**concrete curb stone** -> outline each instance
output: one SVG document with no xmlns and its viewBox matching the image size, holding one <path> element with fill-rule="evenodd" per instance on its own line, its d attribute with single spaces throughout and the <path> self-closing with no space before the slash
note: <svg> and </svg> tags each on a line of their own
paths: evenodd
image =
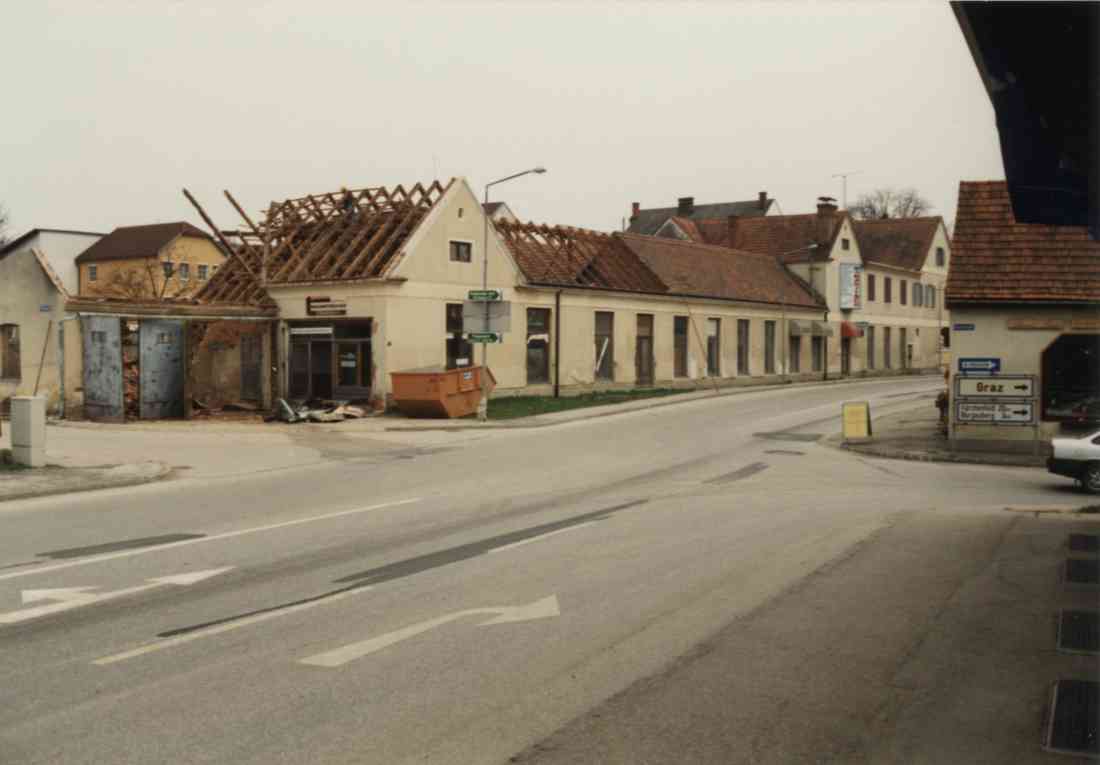
<svg viewBox="0 0 1100 765">
<path fill-rule="evenodd" d="M 0 481 L 0 503 L 24 499 L 139 485 L 160 480 L 171 474 L 171 467 L 163 462 L 149 461 L 138 463 L 90 468 L 67 468 L 55 465 L 24 471 Z"/>
</svg>

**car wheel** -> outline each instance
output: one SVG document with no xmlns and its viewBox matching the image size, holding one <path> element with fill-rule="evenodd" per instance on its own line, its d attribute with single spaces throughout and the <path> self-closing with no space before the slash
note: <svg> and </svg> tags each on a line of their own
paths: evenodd
<svg viewBox="0 0 1100 765">
<path fill-rule="evenodd" d="M 1082 482 L 1086 490 L 1095 494 L 1100 494 L 1100 462 L 1093 462 L 1086 467 L 1082 477 Z"/>
</svg>

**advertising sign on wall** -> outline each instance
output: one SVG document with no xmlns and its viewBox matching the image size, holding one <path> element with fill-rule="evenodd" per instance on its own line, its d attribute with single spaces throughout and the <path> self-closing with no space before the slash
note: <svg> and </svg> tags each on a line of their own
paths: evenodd
<svg viewBox="0 0 1100 765">
<path fill-rule="evenodd" d="M 840 263 L 839 268 L 839 306 L 841 310 L 859 309 L 862 305 L 861 275 L 862 271 L 861 265 L 850 263 Z"/>
</svg>

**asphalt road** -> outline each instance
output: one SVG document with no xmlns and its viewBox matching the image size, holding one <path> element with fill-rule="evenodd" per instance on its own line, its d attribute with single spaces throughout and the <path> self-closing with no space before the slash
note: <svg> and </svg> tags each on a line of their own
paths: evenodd
<svg viewBox="0 0 1100 765">
<path fill-rule="evenodd" d="M 785 607 L 787 629 L 807 637 L 792 608 L 816 575 L 906 528 L 958 578 L 969 575 L 962 561 L 1004 536 L 1004 505 L 1051 503 L 1053 480 L 1031 469 L 872 461 L 818 442 L 836 429 L 841 400 L 870 400 L 874 409 L 932 405 L 939 379 L 911 379 L 753 393 L 535 430 L 407 435 L 405 443 L 353 449 L 334 438 L 325 462 L 307 467 L 9 503 L 0 512 L 0 763 L 497 763 L 564 752 L 562 736 L 580 747 L 565 758 L 577 762 L 672 762 L 685 730 L 709 742 L 690 761 L 797 761 L 762 757 L 775 717 L 742 709 L 727 718 L 741 733 L 733 737 L 709 733 L 719 721 L 691 717 L 689 685 L 655 698 L 631 724 L 644 726 L 649 757 L 596 743 L 584 722 L 611 700 L 660 678 L 719 634 L 738 638 L 751 666 L 821 654 L 817 639 L 770 642 L 739 628 L 745 616 Z M 856 601 L 895 570 L 884 563 L 837 579 L 829 597 Z M 918 610 L 954 589 L 947 573 L 894 595 Z M 903 652 L 915 639 L 915 625 L 898 616 L 890 645 Z M 839 646 L 861 623 L 855 611 L 832 624 L 831 639 Z M 814 757 L 822 742 L 780 737 L 796 756 Z M 848 682 L 835 674 L 817 694 L 844 694 Z M 753 751 L 730 748 L 741 739 L 757 742 Z"/>
</svg>

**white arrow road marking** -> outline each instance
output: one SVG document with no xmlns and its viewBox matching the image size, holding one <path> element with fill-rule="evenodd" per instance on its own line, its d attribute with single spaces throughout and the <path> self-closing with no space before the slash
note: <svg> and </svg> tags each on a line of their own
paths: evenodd
<svg viewBox="0 0 1100 765">
<path fill-rule="evenodd" d="M 151 579 L 146 584 L 100 594 L 87 592 L 95 587 L 60 588 L 51 590 L 31 590 L 22 592 L 24 603 L 45 600 L 56 600 L 60 602 L 0 614 L 0 624 L 14 624 L 73 609 L 135 594 L 166 585 L 187 586 L 231 570 L 233 566 L 203 571 Z"/>
<path fill-rule="evenodd" d="M 595 521 L 589 521 L 570 526 L 516 542 L 489 549 L 488 553 L 496 553 L 508 550 L 542 540 L 557 535 L 595 524 Z"/>
<path fill-rule="evenodd" d="M 154 553 L 189 545 L 206 543 L 244 535 L 275 530 L 313 522 L 321 521 L 419 502 L 420 498 L 407 499 L 347 510 L 256 527 L 242 529 L 164 544 L 89 557 L 29 570 L 0 574 L 0 580 L 40 574 L 53 571 L 105 561 Z"/>
<path fill-rule="evenodd" d="M 105 666 L 180 645 L 206 637 L 223 633 L 238 629 L 298 611 L 333 602 L 369 591 L 371 587 L 367 586 L 338 593 L 329 597 L 258 614 L 200 630 L 152 642 L 131 650 L 98 659 L 92 662 L 94 665 Z"/>
<path fill-rule="evenodd" d="M 87 590 L 96 589 L 96 586 L 85 586 L 81 587 L 26 590 L 22 591 L 22 602 L 25 604 L 45 600 L 64 601 L 78 599 L 82 597 L 87 597 L 85 594 Z"/>
<path fill-rule="evenodd" d="M 522 606 L 507 606 L 472 609 L 456 612 L 412 625 L 371 639 L 347 645 L 331 651 L 301 659 L 299 663 L 329 668 L 334 668 L 368 655 L 447 623 L 472 615 L 495 614 L 495 618 L 479 623 L 484 626 L 546 618 L 560 615 L 559 605 L 555 594 Z"/>
</svg>

